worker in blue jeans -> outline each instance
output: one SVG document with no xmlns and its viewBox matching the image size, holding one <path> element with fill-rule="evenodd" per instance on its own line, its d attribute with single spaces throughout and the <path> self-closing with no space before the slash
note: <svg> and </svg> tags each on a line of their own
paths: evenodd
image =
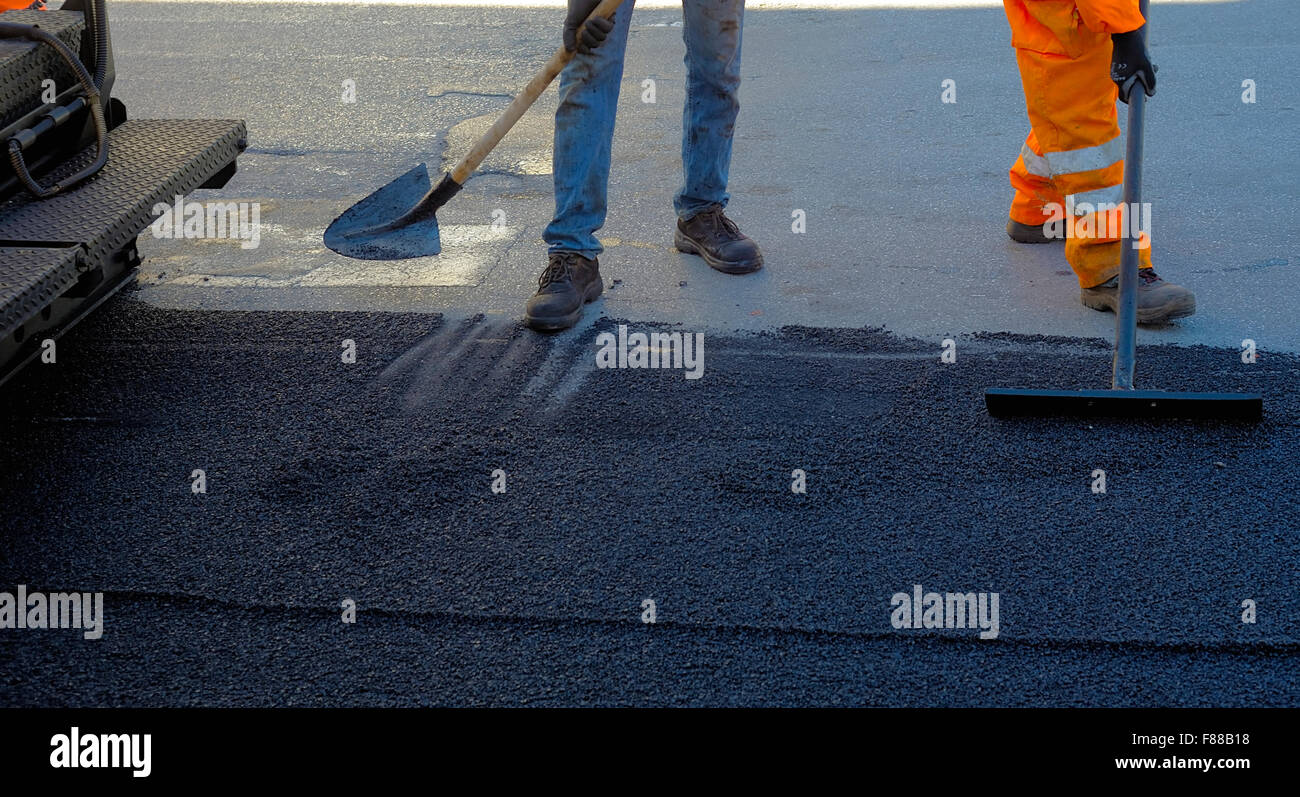
<svg viewBox="0 0 1300 797">
<path fill-rule="evenodd" d="M 583 306 L 604 292 L 597 259 L 603 248 L 594 233 L 604 224 L 615 116 L 634 1 L 624 0 L 611 21 L 596 17 L 576 34 L 599 0 L 569 0 L 563 35 L 565 47 L 577 53 L 560 76 L 560 103 L 556 114 L 553 163 L 556 213 L 542 235 L 548 245 L 548 263 L 539 280 L 539 291 L 527 302 L 525 320 L 537 331 L 570 328 L 582 316 Z M 687 92 L 683 118 L 682 156 L 685 181 L 673 200 L 678 218 L 673 240 L 678 251 L 699 255 L 710 267 L 728 274 L 746 274 L 760 269 L 763 261 L 757 246 L 724 214 L 734 125 L 738 110 L 744 0 L 683 0 L 687 74 Z"/>
</svg>

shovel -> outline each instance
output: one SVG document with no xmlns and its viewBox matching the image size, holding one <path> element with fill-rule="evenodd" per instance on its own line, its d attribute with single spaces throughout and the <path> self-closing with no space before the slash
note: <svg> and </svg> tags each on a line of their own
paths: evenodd
<svg viewBox="0 0 1300 797">
<path fill-rule="evenodd" d="M 1124 245 L 1122 250 L 1118 289 L 1119 293 L 1111 388 L 1107 390 L 1066 391 L 990 388 L 985 391 L 986 407 L 991 416 L 1057 416 L 1258 420 L 1263 414 L 1262 394 L 1174 392 L 1134 389 L 1137 314 L 1138 252 L 1132 245 Z M 1139 206 L 1141 189 L 1145 92 L 1136 85 L 1129 98 L 1123 198 L 1126 213 L 1131 213 Z M 1141 12 L 1146 19 L 1148 0 L 1141 0 Z"/>
<path fill-rule="evenodd" d="M 457 193 L 483 160 L 496 146 L 575 55 L 561 46 L 543 68 L 514 99 L 500 117 L 450 172 L 432 187 L 426 164 L 419 165 L 368 196 L 337 217 L 325 231 L 324 242 L 331 250 L 348 257 L 366 260 L 394 260 L 436 255 L 441 251 L 436 212 Z M 603 0 L 588 16 L 611 19 L 623 0 Z"/>
</svg>

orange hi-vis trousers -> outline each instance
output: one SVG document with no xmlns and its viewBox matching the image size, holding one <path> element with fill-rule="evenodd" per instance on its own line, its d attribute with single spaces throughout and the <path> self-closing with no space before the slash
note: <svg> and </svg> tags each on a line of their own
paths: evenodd
<svg viewBox="0 0 1300 797">
<path fill-rule="evenodd" d="M 1014 221 L 1036 226 L 1059 221 L 1066 238 L 1066 258 L 1084 288 L 1099 285 L 1118 273 L 1122 246 L 1140 246 L 1140 267 L 1151 268 L 1149 237 L 1126 237 L 1124 224 L 1130 223 L 1122 203 L 1124 144 L 1117 121 L 1117 89 L 1110 79 L 1111 34 L 1132 31 L 1145 24 L 1135 0 L 1004 0 L 1022 81 L 1031 131 L 1009 175 L 1015 194 L 1009 214 Z"/>
</svg>

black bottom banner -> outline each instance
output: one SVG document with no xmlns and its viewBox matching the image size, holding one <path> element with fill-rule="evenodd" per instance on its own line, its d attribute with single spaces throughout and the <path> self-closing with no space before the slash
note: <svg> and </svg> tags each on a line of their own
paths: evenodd
<svg viewBox="0 0 1300 797">
<path fill-rule="evenodd" d="M 460 771 L 484 773 L 483 764 L 521 773 L 603 772 L 631 767 L 651 778 L 662 767 L 710 762 L 706 769 L 732 779 L 749 771 L 765 778 L 785 768 L 800 777 L 844 770 L 856 774 L 965 778 L 996 773 L 1003 783 L 1148 777 L 1235 779 L 1256 774 L 1285 775 L 1296 754 L 1294 718 L 1279 710 L 1147 709 L 724 710 L 222 709 L 10 709 L 0 714 L 0 759 L 6 777 L 35 777 L 38 782 L 93 788 L 110 783 L 125 786 L 237 783 L 386 782 L 391 778 Z"/>
</svg>

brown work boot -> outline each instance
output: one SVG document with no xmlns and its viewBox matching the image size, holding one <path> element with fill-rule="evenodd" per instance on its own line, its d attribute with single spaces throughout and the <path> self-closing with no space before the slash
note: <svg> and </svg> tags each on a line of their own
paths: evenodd
<svg viewBox="0 0 1300 797">
<path fill-rule="evenodd" d="M 736 224 L 724 215 L 722 205 L 713 205 L 687 220 L 678 220 L 674 237 L 675 248 L 684 253 L 699 255 L 710 267 L 727 274 L 744 274 L 759 270 L 763 264 L 762 256 L 755 242 L 740 232 Z"/>
<path fill-rule="evenodd" d="M 526 302 L 525 321 L 528 326 L 537 331 L 555 331 L 570 328 L 581 318 L 584 305 L 598 298 L 603 293 L 603 281 L 599 273 L 597 260 L 586 258 L 574 252 L 557 252 L 549 254 L 547 266 L 539 278 L 539 290 Z"/>
<path fill-rule="evenodd" d="M 1184 287 L 1163 281 L 1151 268 L 1139 269 L 1137 308 L 1137 324 L 1159 324 L 1178 318 L 1189 316 L 1195 313 L 1196 307 L 1195 297 L 1191 291 Z M 1081 289 L 1080 300 L 1085 306 L 1098 310 L 1118 311 L 1118 286 L 1119 276 L 1115 276 L 1100 285 Z"/>
<path fill-rule="evenodd" d="M 1054 237 L 1046 235 L 1042 225 L 1031 225 L 1018 222 L 1009 218 L 1006 230 L 1011 239 L 1020 243 L 1034 244 L 1060 242 L 1065 241 L 1064 236 L 1058 236 Z"/>
</svg>

